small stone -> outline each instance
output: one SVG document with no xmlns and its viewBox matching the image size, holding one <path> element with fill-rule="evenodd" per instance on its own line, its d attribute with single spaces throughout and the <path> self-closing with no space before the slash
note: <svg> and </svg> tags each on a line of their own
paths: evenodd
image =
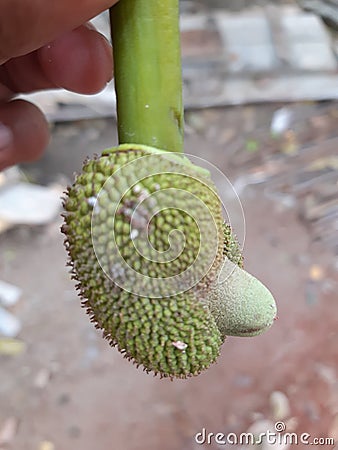
<svg viewBox="0 0 338 450">
<path fill-rule="evenodd" d="M 18 419 L 14 417 L 8 417 L 0 427 L 0 447 L 9 445 L 11 443 L 17 432 L 18 426 Z"/>
<path fill-rule="evenodd" d="M 39 389 L 42 389 L 46 387 L 50 379 L 51 375 L 48 369 L 41 369 L 36 376 L 34 382 L 34 386 Z"/>
<path fill-rule="evenodd" d="M 322 268 L 318 265 L 315 264 L 311 266 L 309 272 L 309 276 L 312 281 L 318 282 L 324 279 L 324 272 Z"/>
<path fill-rule="evenodd" d="M 274 391 L 270 396 L 270 404 L 272 412 L 272 415 L 275 421 L 280 421 L 290 416 L 290 406 L 289 401 L 287 397 L 284 393 L 279 391 Z"/>
<path fill-rule="evenodd" d="M 55 446 L 52 442 L 48 441 L 42 441 L 39 446 L 39 450 L 55 450 Z"/>
<path fill-rule="evenodd" d="M 6 307 L 9 307 L 15 305 L 19 299 L 22 293 L 22 290 L 18 287 L 9 283 L 2 281 L 0 281 L 0 304 Z"/>
<path fill-rule="evenodd" d="M 19 320 L 12 314 L 4 309 L 0 307 L 0 335 L 5 336 L 3 337 L 13 338 L 17 336 L 21 329 L 21 324 Z"/>
<path fill-rule="evenodd" d="M 270 128 L 272 134 L 274 135 L 278 135 L 286 131 L 291 125 L 291 123 L 294 113 L 291 108 L 287 107 L 283 107 L 281 108 L 276 110 L 273 115 Z"/>
</svg>

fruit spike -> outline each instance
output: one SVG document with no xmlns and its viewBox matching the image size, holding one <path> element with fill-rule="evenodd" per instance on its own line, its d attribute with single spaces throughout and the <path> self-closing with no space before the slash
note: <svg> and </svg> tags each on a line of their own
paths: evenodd
<svg viewBox="0 0 338 450">
<path fill-rule="evenodd" d="M 179 55 L 178 0 L 121 0 L 111 10 L 118 110 L 119 146 L 105 151 L 101 155 L 85 162 L 82 171 L 68 190 L 64 203 L 65 208 L 63 231 L 74 279 L 78 281 L 77 288 L 91 319 L 107 340 L 133 362 L 162 377 L 185 378 L 198 374 L 216 360 L 226 335 L 245 336 L 256 335 L 271 326 L 276 315 L 276 307 L 272 295 L 260 282 L 244 271 L 241 251 L 229 225 L 223 223 L 221 202 L 207 171 L 193 164 L 182 154 L 183 140 L 182 125 L 181 74 Z M 127 142 L 132 137 L 137 143 Z"/>
</svg>

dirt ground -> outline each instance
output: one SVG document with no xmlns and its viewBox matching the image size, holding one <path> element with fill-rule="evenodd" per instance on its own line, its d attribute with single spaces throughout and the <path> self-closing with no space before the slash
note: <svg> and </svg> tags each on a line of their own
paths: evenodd
<svg viewBox="0 0 338 450">
<path fill-rule="evenodd" d="M 338 395 L 337 366 L 338 358 L 337 257 L 333 248 L 321 242 L 314 242 L 308 227 L 300 219 L 299 204 L 291 206 L 267 197 L 264 184 L 250 185 L 240 193 L 246 220 L 245 260 L 246 269 L 262 280 L 273 292 L 278 304 L 278 319 L 270 331 L 257 338 L 227 338 L 217 363 L 197 378 L 177 381 L 161 380 L 138 370 L 107 344 L 93 328 L 80 304 L 65 266 L 66 257 L 59 229 L 61 218 L 45 227 L 32 228 L 18 227 L 0 236 L 0 258 L 1 278 L 23 288 L 23 297 L 11 311 L 22 321 L 23 329 L 19 336 L 26 344 L 26 350 L 17 356 L 0 356 L 0 430 L 11 421 L 15 430 L 4 450 L 194 450 L 198 448 L 225 448 L 215 443 L 200 445 L 195 441 L 195 435 L 204 429 L 214 433 L 243 433 L 253 424 L 264 428 L 264 419 L 274 422 L 282 418 L 290 432 L 309 433 L 311 438 L 332 436 L 338 439 Z M 233 182 L 253 171 L 244 164 L 239 167 L 233 167 L 227 141 L 232 132 L 239 136 L 268 124 L 275 106 L 260 106 L 201 111 L 187 114 L 186 151 L 214 162 Z M 116 143 L 115 124 L 111 121 L 90 121 L 53 127 L 53 139 L 46 155 L 40 162 L 23 168 L 31 178 L 41 183 L 70 178 L 73 170 L 79 170 L 84 157 Z M 284 404 L 273 401 L 275 390 L 284 393 Z M 232 217 L 234 223 L 241 218 Z"/>
</svg>

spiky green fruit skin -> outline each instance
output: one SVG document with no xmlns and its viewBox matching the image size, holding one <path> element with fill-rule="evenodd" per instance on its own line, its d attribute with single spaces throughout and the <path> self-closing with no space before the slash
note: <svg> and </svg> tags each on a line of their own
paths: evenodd
<svg viewBox="0 0 338 450">
<path fill-rule="evenodd" d="M 224 240 L 223 247 L 223 265 L 225 260 L 230 260 L 233 264 L 237 265 L 242 269 L 244 264 L 243 261 L 243 256 L 238 243 L 237 239 L 233 233 L 230 225 L 223 223 L 223 236 Z"/>
<path fill-rule="evenodd" d="M 155 299 L 134 296 L 126 292 L 117 290 L 113 294 L 104 294 L 104 305 L 88 301 L 87 306 L 99 328 L 103 329 L 105 337 L 123 353 L 128 359 L 132 359 L 137 365 L 143 365 L 147 372 L 159 373 L 163 377 L 185 378 L 192 375 L 196 375 L 208 367 L 217 358 L 222 341 L 214 320 L 207 307 L 197 301 L 191 293 L 177 296 L 161 300 L 161 304 Z M 177 343 L 182 343 L 187 348 L 180 349 Z"/>
<path fill-rule="evenodd" d="M 101 157 L 86 162 L 81 173 L 69 189 L 64 204 L 65 211 L 63 231 L 66 236 L 66 245 L 70 258 L 73 276 L 78 282 L 78 288 L 93 322 L 101 329 L 109 342 L 137 364 L 162 376 L 183 378 L 200 373 L 217 359 L 222 341 L 220 333 L 205 301 L 199 295 L 198 285 L 208 286 L 212 284 L 223 257 L 223 243 L 222 214 L 219 200 L 213 189 L 211 181 L 206 179 L 204 189 L 199 180 L 203 175 L 189 161 L 185 164 L 188 177 L 163 174 L 140 180 L 136 192 L 132 179 L 135 174 L 127 173 L 129 180 L 122 180 L 117 176 L 109 190 L 109 195 L 100 195 L 97 201 L 97 212 L 96 216 L 91 199 L 97 198 L 107 179 L 134 160 L 138 160 L 137 176 L 142 178 L 142 171 L 149 172 L 150 167 L 143 167 L 139 157 L 150 154 L 162 154 L 158 150 L 138 145 L 123 145 L 117 148 L 105 151 Z M 123 271 L 108 274 L 110 268 L 115 266 L 115 256 L 109 245 L 114 239 L 124 258 L 131 267 L 141 273 L 155 277 L 167 277 L 174 276 L 195 261 L 200 249 L 198 239 L 198 225 L 186 214 L 170 209 L 156 215 L 146 231 L 140 224 L 139 232 L 148 231 L 152 246 L 166 250 L 168 246 L 168 234 L 174 228 L 182 231 L 185 237 L 185 252 L 169 263 L 149 261 L 144 265 L 131 242 L 130 218 L 126 210 L 134 207 L 138 197 L 144 190 L 153 195 L 160 188 L 161 192 L 174 188 L 196 195 L 207 205 L 216 224 L 217 246 L 211 250 L 214 254 L 213 263 L 202 279 L 194 279 L 193 273 L 187 280 L 193 286 L 174 295 L 158 292 L 155 298 L 135 294 L 120 287 L 120 282 L 129 280 L 114 280 L 114 275 L 123 279 Z M 99 248 L 93 246 L 93 216 L 96 223 L 94 232 Z M 203 211 L 196 211 L 201 222 L 211 219 L 203 216 Z M 109 211 L 113 204 L 117 213 L 112 221 Z M 177 160 L 182 172 L 182 158 Z M 175 158 L 168 163 L 175 166 Z M 100 264 L 97 258 L 98 251 L 100 255 Z"/>
<path fill-rule="evenodd" d="M 248 336 L 259 334 L 271 325 L 276 315 L 276 308 L 272 295 L 260 282 L 243 270 L 243 258 L 237 241 L 229 225 L 223 224 L 221 202 L 207 173 L 184 158 L 142 145 L 126 144 L 104 151 L 102 155 L 86 162 L 82 172 L 68 190 L 64 203 L 65 212 L 63 228 L 73 276 L 78 282 L 77 287 L 92 321 L 101 330 L 112 346 L 116 346 L 127 358 L 162 377 L 186 378 L 198 374 L 216 360 L 222 343 L 227 335 Z M 170 234 L 173 229 L 184 235 L 184 250 Z M 147 198 L 153 200 L 146 206 Z"/>
</svg>

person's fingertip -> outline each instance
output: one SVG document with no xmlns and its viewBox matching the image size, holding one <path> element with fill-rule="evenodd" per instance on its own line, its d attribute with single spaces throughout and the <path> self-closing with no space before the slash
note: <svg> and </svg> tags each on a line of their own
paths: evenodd
<svg viewBox="0 0 338 450">
<path fill-rule="evenodd" d="M 91 24 L 86 24 L 69 33 L 65 34 L 53 42 L 41 48 L 38 52 L 40 64 L 48 78 L 57 86 L 69 90 L 85 94 L 92 94 L 98 92 L 103 89 L 112 78 L 113 74 L 112 51 L 110 44 L 104 36 L 96 31 Z"/>
<path fill-rule="evenodd" d="M 47 146 L 50 138 L 48 124 L 42 112 L 34 105 L 28 102 L 21 100 L 14 100 L 5 104 L 0 107 L 0 170 L 18 163 L 32 161 L 39 158 Z"/>
</svg>

